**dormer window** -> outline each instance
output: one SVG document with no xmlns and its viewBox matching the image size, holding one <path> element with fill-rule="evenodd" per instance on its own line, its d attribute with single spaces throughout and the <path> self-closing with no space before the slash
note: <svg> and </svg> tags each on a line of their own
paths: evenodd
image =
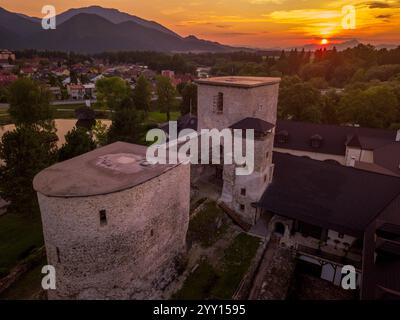
<svg viewBox="0 0 400 320">
<path fill-rule="evenodd" d="M 278 132 L 276 136 L 277 140 L 277 142 L 283 144 L 288 142 L 289 140 L 289 133 L 285 130 Z"/>
<path fill-rule="evenodd" d="M 321 147 L 322 145 L 323 139 L 320 135 L 316 134 L 317 135 L 313 135 L 310 139 L 310 143 L 311 147 L 317 149 Z"/>
</svg>

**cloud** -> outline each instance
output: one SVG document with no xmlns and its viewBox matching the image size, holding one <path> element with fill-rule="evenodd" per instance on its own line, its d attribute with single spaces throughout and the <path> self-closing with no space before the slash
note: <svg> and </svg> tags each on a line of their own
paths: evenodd
<svg viewBox="0 0 400 320">
<path fill-rule="evenodd" d="M 368 8 L 373 9 L 380 9 L 389 8 L 393 7 L 389 3 L 385 2 L 371 1 L 373 2 L 366 2 L 365 4 Z"/>
<path fill-rule="evenodd" d="M 390 14 L 380 14 L 382 15 L 377 15 L 376 18 L 379 19 L 388 19 L 392 17 L 394 15 Z"/>
</svg>

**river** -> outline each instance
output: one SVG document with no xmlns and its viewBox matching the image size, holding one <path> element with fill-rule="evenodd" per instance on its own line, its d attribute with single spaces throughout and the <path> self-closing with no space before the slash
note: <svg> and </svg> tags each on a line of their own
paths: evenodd
<svg viewBox="0 0 400 320">
<path fill-rule="evenodd" d="M 75 125 L 77 121 L 76 119 L 56 119 L 55 122 L 55 127 L 56 125 L 58 139 L 59 139 L 57 143 L 58 147 L 61 147 L 65 142 L 65 135 L 66 135 L 68 131 L 72 130 Z M 12 124 L 8 125 L 2 126 L 0 126 L 0 140 L 3 135 L 6 132 L 14 129 L 16 127 Z M 111 124 L 111 120 L 101 120 L 102 122 L 108 126 Z"/>
</svg>

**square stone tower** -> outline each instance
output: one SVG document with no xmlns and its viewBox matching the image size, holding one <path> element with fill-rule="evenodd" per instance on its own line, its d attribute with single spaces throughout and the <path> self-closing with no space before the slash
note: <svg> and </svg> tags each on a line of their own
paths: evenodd
<svg viewBox="0 0 400 320">
<path fill-rule="evenodd" d="M 221 130 L 226 128 L 237 129 L 253 129 L 255 133 L 255 154 L 254 171 L 251 175 L 239 176 L 235 173 L 236 165 L 223 165 L 223 188 L 219 202 L 222 207 L 232 215 L 241 220 L 246 227 L 256 224 L 259 214 L 252 204 L 259 201 L 265 190 L 272 180 L 274 166 L 272 162 L 272 156 L 274 137 L 274 132 L 277 116 L 277 107 L 280 78 L 252 77 L 217 77 L 198 80 L 198 130 L 207 129 L 216 129 Z"/>
</svg>

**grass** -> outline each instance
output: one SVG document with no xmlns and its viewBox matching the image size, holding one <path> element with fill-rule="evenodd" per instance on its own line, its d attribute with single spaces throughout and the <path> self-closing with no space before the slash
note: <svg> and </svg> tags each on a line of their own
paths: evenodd
<svg viewBox="0 0 400 320">
<path fill-rule="evenodd" d="M 241 281 L 251 264 L 252 260 L 256 253 L 260 244 L 260 240 L 258 238 L 242 233 L 235 238 L 230 246 L 225 250 L 225 254 L 222 263 L 222 267 L 220 271 L 221 277 L 212 292 L 213 296 L 217 297 L 220 299 L 231 299 Z"/>
<path fill-rule="evenodd" d="M 43 276 L 44 276 L 41 272 L 42 267 L 47 264 L 45 257 L 38 265 L 30 270 L 25 274 L 8 289 L 0 295 L 0 300 L 28 300 L 37 298 L 37 294 L 41 291 L 41 281 Z"/>
<path fill-rule="evenodd" d="M 6 125 L 11 123 L 11 119 L 8 112 L 8 109 L 0 108 L 0 125 Z"/>
<path fill-rule="evenodd" d="M 158 123 L 162 123 L 167 122 L 167 117 L 166 113 L 165 113 L 154 111 L 148 113 L 148 121 Z M 170 120 L 172 121 L 176 121 L 180 116 L 180 112 L 174 111 L 170 113 Z"/>
<path fill-rule="evenodd" d="M 6 214 L 0 217 L 0 270 L 3 274 L 8 271 L 20 261 L 29 256 L 33 249 L 41 247 L 43 244 L 43 238 L 41 222 L 39 217 L 33 218 L 27 216 L 15 214 Z"/>
<path fill-rule="evenodd" d="M 207 248 L 214 244 L 227 230 L 227 225 L 223 222 L 226 218 L 224 213 L 217 205 L 215 202 L 210 202 L 205 204 L 204 208 L 199 212 L 191 220 L 189 225 L 188 238 L 189 243 L 195 242 L 199 242 L 201 246 Z M 218 222 L 219 220 L 223 221 L 219 229 L 218 227 Z"/>
<path fill-rule="evenodd" d="M 235 238 L 225 252 L 219 263 L 219 267 L 216 269 L 208 261 L 202 261 L 196 271 L 189 275 L 185 281 L 182 287 L 172 298 L 177 300 L 210 299 L 216 299 L 220 300 L 231 299 L 250 266 L 260 244 L 260 239 L 241 233 Z"/>
<path fill-rule="evenodd" d="M 202 261 L 196 271 L 188 276 L 183 285 L 182 289 L 178 291 L 175 295 L 173 295 L 172 299 L 177 300 L 203 300 L 210 296 L 214 283 L 218 280 L 218 276 L 214 268 L 206 261 Z"/>
</svg>

